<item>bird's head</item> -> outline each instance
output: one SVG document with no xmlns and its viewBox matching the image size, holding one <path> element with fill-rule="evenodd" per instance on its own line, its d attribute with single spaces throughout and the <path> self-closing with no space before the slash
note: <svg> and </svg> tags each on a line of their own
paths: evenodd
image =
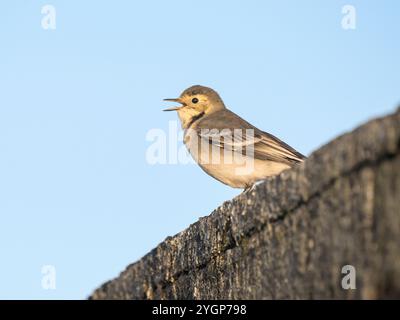
<svg viewBox="0 0 400 320">
<path fill-rule="evenodd" d="M 183 91 L 179 98 L 168 99 L 164 99 L 164 101 L 170 101 L 179 103 L 182 105 L 163 110 L 166 111 L 177 111 L 183 126 L 185 128 L 188 123 L 195 117 L 200 117 L 214 112 L 226 108 L 222 100 L 217 92 L 210 88 L 198 85 L 195 85 Z"/>
</svg>

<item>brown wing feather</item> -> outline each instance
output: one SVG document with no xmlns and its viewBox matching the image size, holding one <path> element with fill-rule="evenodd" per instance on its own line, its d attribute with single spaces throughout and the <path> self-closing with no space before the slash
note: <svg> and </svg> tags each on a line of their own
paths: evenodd
<svg viewBox="0 0 400 320">
<path fill-rule="evenodd" d="M 195 127 L 201 137 L 207 139 L 211 143 L 215 143 L 215 139 L 211 139 L 203 134 L 204 129 L 215 129 L 222 132 L 225 129 L 230 129 L 233 133 L 235 129 L 242 129 L 243 131 L 242 138 L 244 142 L 239 143 L 242 146 L 247 145 L 246 139 L 253 142 L 254 148 L 254 159 L 275 161 L 291 165 L 300 162 L 302 162 L 306 157 L 287 144 L 271 134 L 262 131 L 256 128 L 246 121 L 227 109 L 224 109 L 203 118 L 199 120 Z M 233 139 L 224 142 L 224 137 L 218 141 L 218 146 L 235 150 L 235 145 L 238 145 L 238 142 Z M 250 137 L 246 135 L 245 129 L 254 129 L 254 136 Z M 239 148 L 238 152 L 246 153 L 246 149 Z"/>
</svg>

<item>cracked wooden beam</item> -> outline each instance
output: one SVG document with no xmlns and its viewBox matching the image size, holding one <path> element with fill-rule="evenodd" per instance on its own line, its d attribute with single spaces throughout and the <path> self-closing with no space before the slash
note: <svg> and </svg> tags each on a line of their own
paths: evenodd
<svg viewBox="0 0 400 320">
<path fill-rule="evenodd" d="M 140 260 L 129 266 L 115 279 L 104 284 L 91 295 L 90 299 L 336 299 L 340 298 L 353 299 L 400 298 L 400 109 L 392 115 L 373 120 L 349 133 L 342 135 L 313 153 L 301 167 L 287 171 L 258 185 L 251 193 L 243 194 L 225 203 L 210 214 L 173 237 L 168 238 Z M 345 290 L 342 286 L 342 268 L 346 265 L 354 266 L 356 273 L 356 290 Z"/>
</svg>

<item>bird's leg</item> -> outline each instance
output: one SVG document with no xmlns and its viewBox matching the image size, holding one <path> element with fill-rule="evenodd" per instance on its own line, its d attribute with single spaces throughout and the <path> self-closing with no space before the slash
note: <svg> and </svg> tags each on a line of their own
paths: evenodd
<svg viewBox="0 0 400 320">
<path fill-rule="evenodd" d="M 250 192 L 255 188 L 256 184 L 257 183 L 252 183 L 254 184 L 248 185 L 246 186 L 242 193 L 245 193 Z"/>
</svg>

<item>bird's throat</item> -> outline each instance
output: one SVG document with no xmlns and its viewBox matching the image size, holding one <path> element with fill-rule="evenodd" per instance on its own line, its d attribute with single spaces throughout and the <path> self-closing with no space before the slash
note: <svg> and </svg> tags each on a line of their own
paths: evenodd
<svg viewBox="0 0 400 320">
<path fill-rule="evenodd" d="M 205 115 L 205 113 L 204 111 L 194 115 L 193 115 L 189 117 L 180 117 L 182 122 L 182 126 L 184 129 L 188 129 L 197 121 Z"/>
</svg>

